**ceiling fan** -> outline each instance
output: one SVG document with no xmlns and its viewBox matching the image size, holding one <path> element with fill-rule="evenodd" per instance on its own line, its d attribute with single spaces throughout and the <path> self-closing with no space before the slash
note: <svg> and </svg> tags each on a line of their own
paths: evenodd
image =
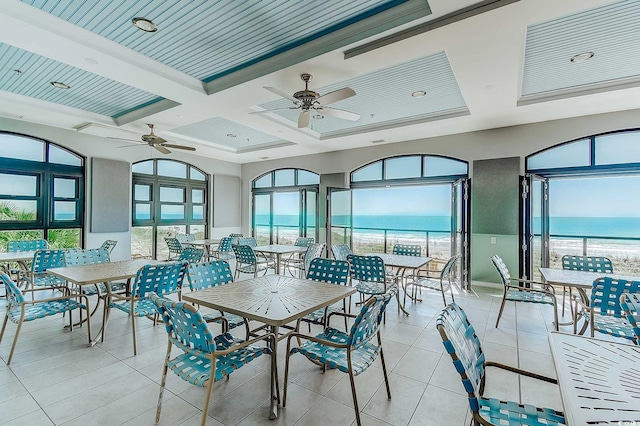
<svg viewBox="0 0 640 426">
<path fill-rule="evenodd" d="M 150 134 L 142 135 L 140 141 L 129 139 L 120 138 L 114 137 L 107 137 L 110 139 L 127 141 L 146 144 L 154 148 L 164 154 L 169 154 L 172 152 L 168 148 L 178 149 L 190 151 L 195 151 L 196 149 L 192 147 L 168 143 L 168 141 L 161 137 L 154 134 L 155 125 L 148 123 L 147 125 L 150 129 Z M 122 148 L 131 146 L 123 146 Z"/>
<path fill-rule="evenodd" d="M 315 91 L 309 90 L 308 85 L 312 78 L 312 74 L 304 73 L 300 76 L 305 85 L 305 89 L 290 95 L 278 89 L 271 87 L 263 87 L 266 89 L 280 96 L 293 102 L 294 106 L 286 108 L 278 108 L 270 110 L 258 111 L 253 113 L 263 113 L 281 110 L 290 110 L 299 109 L 300 113 L 298 119 L 298 128 L 303 128 L 309 126 L 312 111 L 320 114 L 348 120 L 355 121 L 361 118 L 359 114 L 331 107 L 325 106 L 356 95 L 355 91 L 348 87 L 337 90 L 321 95 Z"/>
</svg>

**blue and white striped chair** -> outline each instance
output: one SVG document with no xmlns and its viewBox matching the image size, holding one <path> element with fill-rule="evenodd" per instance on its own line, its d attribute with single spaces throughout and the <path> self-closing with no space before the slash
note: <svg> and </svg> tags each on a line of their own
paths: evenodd
<svg viewBox="0 0 640 426">
<path fill-rule="evenodd" d="M 451 357 L 456 371 L 460 374 L 464 388 L 467 393 L 472 416 L 473 425 L 505 425 L 514 426 L 518 425 L 555 426 L 565 424 L 564 414 L 551 408 L 539 408 L 531 405 L 485 397 L 484 392 L 486 373 L 486 367 L 495 367 L 548 382 L 557 384 L 557 380 L 512 367 L 492 362 L 487 362 L 479 340 L 473 327 L 469 322 L 465 313 L 457 304 L 453 303 L 445 307 L 437 317 L 436 326 L 441 336 L 445 348 Z"/>
<path fill-rule="evenodd" d="M 345 261 L 341 261 L 332 259 L 327 259 L 318 257 L 312 260 L 309 265 L 306 277 L 309 280 L 329 283 L 346 286 L 349 281 L 349 263 Z M 311 324 L 326 326 L 328 315 L 334 312 L 346 312 L 346 297 L 342 302 L 342 308 L 335 306 L 329 306 L 325 308 L 317 310 L 300 319 L 301 322 L 306 322 L 309 327 L 309 331 L 311 331 Z M 347 319 L 345 316 L 345 330 L 347 330 Z"/>
<path fill-rule="evenodd" d="M 37 250 L 34 255 L 30 271 L 28 277 L 28 281 L 32 288 L 41 287 L 53 287 L 57 290 L 64 288 L 68 285 L 64 279 L 48 274 L 46 273 L 47 269 L 66 266 L 65 254 L 65 250 L 59 249 L 46 250 Z"/>
<path fill-rule="evenodd" d="M 17 324 L 17 327 L 7 363 L 8 366 L 11 362 L 21 328 L 23 322 L 27 322 L 57 314 L 69 312 L 69 328 L 73 331 L 73 322 L 71 312 L 76 309 L 83 309 L 87 310 L 88 304 L 88 300 L 86 296 L 82 295 L 70 295 L 69 289 L 65 287 L 61 288 L 55 288 L 64 292 L 63 296 L 47 298 L 40 298 L 34 301 L 26 301 L 21 290 L 18 287 L 7 274 L 0 274 L 0 281 L 4 284 L 7 293 L 8 303 L 5 316 L 0 334 L 0 342 L 2 341 L 8 320 Z M 54 289 L 53 287 L 41 287 L 37 288 L 24 290 L 24 292 L 34 292 L 43 290 Z M 86 321 L 89 343 L 91 339 L 90 321 Z M 82 324 L 82 311 L 80 311 L 81 318 L 80 319 Z M 84 303 L 77 301 L 82 299 Z"/>
<path fill-rule="evenodd" d="M 179 256 L 178 261 L 185 261 L 189 263 L 196 263 L 201 262 L 204 256 L 204 249 L 200 248 L 190 247 L 185 247 Z"/>
<path fill-rule="evenodd" d="M 228 332 L 214 337 L 209 330 L 200 312 L 192 305 L 182 302 L 176 302 L 159 297 L 155 293 L 151 293 L 148 298 L 156 307 L 164 322 L 168 336 L 167 351 L 164 364 L 156 413 L 156 424 L 160 419 L 162 398 L 165 386 L 168 369 L 172 370 L 177 376 L 186 381 L 197 386 L 206 387 L 207 391 L 201 423 L 204 426 L 206 422 L 211 393 L 215 382 L 229 377 L 233 372 L 264 354 L 271 354 L 271 347 L 277 343 L 275 335 L 271 333 L 246 341 L 241 340 L 236 338 Z M 173 345 L 183 352 L 172 359 L 171 355 Z M 275 357 L 272 357 L 271 369 L 277 378 Z M 260 341 L 268 341 L 269 347 L 262 347 L 255 345 Z"/>
<path fill-rule="evenodd" d="M 633 294 L 623 294 L 620 298 L 620 305 L 629 325 L 635 334 L 635 338 L 634 342 L 636 345 L 640 345 L 640 293 L 635 293 Z"/>
</svg>

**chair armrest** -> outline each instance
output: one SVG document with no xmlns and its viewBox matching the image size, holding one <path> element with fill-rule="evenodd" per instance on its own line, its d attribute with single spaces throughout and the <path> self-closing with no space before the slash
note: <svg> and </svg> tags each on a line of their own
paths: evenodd
<svg viewBox="0 0 640 426">
<path fill-rule="evenodd" d="M 68 295 L 70 295 L 70 289 L 67 287 L 46 286 L 45 286 L 41 287 L 33 288 L 29 289 L 25 289 L 21 290 L 23 294 L 28 292 L 32 292 L 48 290 L 57 290 L 65 292 Z"/>
<path fill-rule="evenodd" d="M 258 342 L 262 340 L 271 340 L 272 344 L 277 344 L 277 339 L 274 333 L 268 333 L 263 335 L 233 346 L 225 350 L 219 351 L 213 351 L 213 355 L 217 356 L 222 355 L 226 355 L 235 351 L 240 348 L 242 348 Z"/>
<path fill-rule="evenodd" d="M 350 318 L 357 318 L 357 315 L 352 314 L 343 312 L 331 312 L 327 317 L 327 327 L 330 323 L 330 320 L 333 315 L 345 317 Z"/>
<path fill-rule="evenodd" d="M 87 299 L 88 302 L 88 297 L 85 295 L 74 295 L 72 296 L 60 296 L 48 298 L 40 299 L 32 301 L 26 301 L 22 303 L 27 304 L 37 304 L 43 302 L 49 302 L 59 300 L 65 300 L 72 299 L 77 297 Z"/>
<path fill-rule="evenodd" d="M 506 365 L 500 363 L 494 362 L 486 362 L 484 366 L 491 367 L 495 367 L 499 368 L 519 374 L 529 377 L 555 384 L 558 383 L 556 379 L 541 375 L 528 371 Z"/>
<path fill-rule="evenodd" d="M 314 336 L 308 336 L 308 335 L 296 332 L 292 332 L 288 337 L 287 345 L 288 349 L 292 338 L 295 337 L 322 344 L 326 346 L 342 349 L 347 349 L 350 345 L 343 344 L 339 344 L 331 341 L 318 338 Z"/>
<path fill-rule="evenodd" d="M 555 289 L 551 284 L 528 280 L 517 278 L 511 278 L 511 280 L 520 283 L 531 284 L 532 287 L 529 288 L 525 287 L 517 286 L 509 284 L 508 287 L 528 291 L 538 291 L 538 292 L 542 291 L 546 292 L 549 290 L 555 293 Z M 542 288 L 536 288 L 532 285 L 536 285 Z"/>
</svg>

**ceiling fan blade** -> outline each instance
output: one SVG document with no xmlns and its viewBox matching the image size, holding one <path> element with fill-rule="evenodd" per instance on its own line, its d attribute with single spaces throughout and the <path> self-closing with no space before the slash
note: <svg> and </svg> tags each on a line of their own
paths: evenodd
<svg viewBox="0 0 640 426">
<path fill-rule="evenodd" d="M 315 101 L 323 105 L 327 105 L 336 102 L 353 96 L 356 94 L 354 90 L 348 87 L 346 87 L 341 89 L 327 93 L 317 98 Z"/>
<path fill-rule="evenodd" d="M 273 112 L 283 110 L 292 110 L 299 109 L 299 107 L 289 107 L 285 108 L 279 108 L 267 110 L 258 111 L 250 112 L 250 114 L 260 114 Z"/>
<path fill-rule="evenodd" d="M 273 87 L 263 86 L 263 88 L 272 92 L 284 98 L 292 101 L 296 103 L 299 103 L 298 99 L 295 98 L 289 94 L 285 92 Z"/>
<path fill-rule="evenodd" d="M 138 140 L 127 139 L 123 138 L 113 137 L 106 137 L 109 139 L 116 140 L 120 140 L 132 142 L 137 143 L 145 143 L 145 142 Z"/>
<path fill-rule="evenodd" d="M 310 120 L 310 114 L 308 110 L 303 110 L 305 111 L 301 111 L 301 112 L 298 119 L 298 128 L 301 128 L 308 127 Z"/>
<path fill-rule="evenodd" d="M 163 146 L 159 145 L 152 145 L 152 147 L 164 154 L 169 154 L 172 152 Z"/>
<path fill-rule="evenodd" d="M 128 145 L 116 147 L 119 149 L 122 148 L 129 148 L 136 147 L 140 147 L 140 145 L 136 145 L 138 144 L 134 145 Z"/>
<path fill-rule="evenodd" d="M 170 148 L 185 150 L 192 151 L 196 151 L 196 148 L 188 146 L 186 146 L 171 144 L 166 143 L 159 146 Z"/>
<path fill-rule="evenodd" d="M 352 121 L 356 121 L 360 118 L 359 114 L 339 109 L 328 107 L 316 108 L 320 113 L 325 115 L 343 119 Z"/>
</svg>

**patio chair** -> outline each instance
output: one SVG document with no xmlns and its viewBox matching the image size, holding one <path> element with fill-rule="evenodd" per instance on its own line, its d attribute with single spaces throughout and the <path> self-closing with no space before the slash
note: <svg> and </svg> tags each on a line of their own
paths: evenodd
<svg viewBox="0 0 640 426">
<path fill-rule="evenodd" d="M 392 250 L 392 254 L 396 255 L 409 256 L 413 256 L 417 257 L 421 256 L 421 245 L 395 244 Z M 387 271 L 388 279 L 395 279 L 404 280 L 405 268 L 399 268 L 395 269 L 392 267 L 387 267 Z"/>
<path fill-rule="evenodd" d="M 316 281 L 347 286 L 349 281 L 349 262 L 317 257 L 311 261 L 307 270 L 306 279 Z M 325 308 L 316 310 L 300 319 L 295 331 L 299 331 L 299 322 L 306 322 L 311 332 L 311 324 L 327 326 L 327 319 L 328 315 L 334 312 L 347 312 L 346 297 L 342 302 L 342 307 L 334 306 L 329 306 Z M 347 317 L 345 317 L 345 331 L 347 331 Z"/>
<path fill-rule="evenodd" d="M 302 266 L 304 259 L 305 253 L 291 253 L 287 259 L 283 260 L 283 267 L 289 270 L 292 275 L 296 275 L 290 270 L 293 268 L 298 271 L 302 270 Z M 301 247 L 308 247 L 314 243 L 314 239 L 307 237 L 297 237 L 294 243 L 294 246 Z"/>
<path fill-rule="evenodd" d="M 562 268 L 566 270 L 574 270 L 605 273 L 613 273 L 613 268 L 612 261 L 606 257 L 574 255 L 565 255 L 561 257 Z M 562 315 L 564 315 L 565 309 L 565 299 L 567 287 L 563 285 L 562 304 Z M 568 287 L 570 300 L 572 300 L 572 287 Z"/>
<path fill-rule="evenodd" d="M 305 276 L 310 264 L 314 259 L 322 256 L 325 249 L 325 243 L 313 243 L 307 246 L 306 252 L 299 258 L 292 258 L 284 260 L 284 266 L 293 277 L 297 275 L 301 277 Z"/>
<path fill-rule="evenodd" d="M 185 247 L 179 256 L 178 261 L 185 261 L 189 263 L 196 263 L 201 262 L 204 256 L 204 249 L 200 248 L 190 247 Z"/>
<path fill-rule="evenodd" d="M 216 250 L 214 251 L 213 256 L 218 260 L 229 260 L 234 258 L 232 247 L 232 237 L 223 237 L 220 242 Z"/>
<path fill-rule="evenodd" d="M 173 237 L 163 237 L 166 243 L 169 251 L 168 261 L 177 261 L 180 255 L 184 249 L 182 245 L 178 239 Z"/>
<path fill-rule="evenodd" d="M 31 240 L 13 240 L 7 242 L 7 252 L 30 251 L 45 249 L 48 249 L 48 242 L 43 239 L 33 239 Z"/>
<path fill-rule="evenodd" d="M 334 259 L 343 261 L 347 261 L 347 259 L 348 255 L 352 254 L 352 252 L 348 244 L 340 244 L 338 245 L 333 245 L 332 244 L 331 249 Z"/>
<path fill-rule="evenodd" d="M 513 367 L 493 362 L 487 362 L 479 340 L 473 327 L 469 322 L 465 313 L 457 304 L 453 303 L 443 309 L 436 319 L 436 326 L 442 339 L 445 348 L 451 357 L 456 371 L 460 374 L 463 386 L 468 395 L 473 425 L 535 425 L 544 426 L 565 424 L 564 413 L 548 408 L 540 408 L 527 404 L 522 404 L 512 401 L 504 401 L 493 398 L 488 398 L 484 394 L 486 375 L 486 367 L 495 367 L 526 376 L 552 383 L 557 384 L 557 380 Z"/>
<path fill-rule="evenodd" d="M 364 372 L 380 356 L 381 363 L 388 399 L 391 399 L 391 395 L 379 328 L 387 306 L 390 300 L 396 295 L 398 290 L 397 286 L 392 286 L 386 293 L 371 297 L 361 308 L 360 312 L 357 316 L 341 312 L 333 312 L 329 318 L 334 315 L 355 318 L 349 333 L 340 331 L 329 326 L 321 333 L 314 337 L 295 332 L 288 337 L 285 365 L 283 407 L 286 407 L 290 355 L 297 353 L 302 354 L 313 363 L 323 367 L 323 370 L 327 368 L 337 369 L 349 375 L 357 424 L 361 426 L 360 412 L 357 399 L 354 377 Z M 301 345 L 291 349 L 291 342 L 294 337 L 306 341 Z M 373 339 L 377 336 L 377 342 Z"/>
<path fill-rule="evenodd" d="M 554 288 L 550 284 L 515 278 L 511 278 L 508 269 L 501 258 L 497 255 L 492 255 L 491 260 L 497 271 L 504 287 L 504 290 L 501 305 L 495 325 L 497 329 L 506 301 L 546 304 L 553 306 L 555 330 L 559 330 L 557 305 Z M 512 285 L 512 281 L 518 282 L 518 285 Z"/>
<path fill-rule="evenodd" d="M 156 425 L 160 420 L 163 395 L 166 383 L 167 373 L 170 368 L 181 379 L 197 386 L 206 388 L 206 394 L 201 422 L 202 426 L 206 423 L 211 394 L 215 382 L 227 378 L 235 371 L 263 355 L 272 353 L 270 348 L 278 344 L 275 335 L 271 333 L 246 341 L 238 339 L 228 332 L 214 337 L 209 330 L 200 312 L 192 305 L 182 302 L 177 302 L 159 297 L 154 293 L 150 293 L 149 298 L 163 319 L 168 335 L 167 350 L 164 363 L 155 419 Z M 173 358 L 171 354 L 174 345 L 182 352 Z M 276 359 L 272 356 L 271 369 L 276 374 Z M 261 341 L 269 343 L 267 347 L 255 345 Z"/>
<path fill-rule="evenodd" d="M 404 302 L 406 305 L 407 289 L 411 286 L 412 293 L 410 297 L 413 301 L 421 300 L 417 298 L 417 290 L 424 288 L 435 291 L 440 292 L 443 299 L 444 306 L 447 306 L 445 292 L 449 290 L 452 298 L 452 302 L 455 302 L 453 291 L 453 283 L 455 280 L 456 271 L 455 266 L 459 256 L 452 256 L 447 262 L 437 276 L 433 274 L 435 271 L 425 271 L 414 276 L 408 278 L 404 286 Z"/>
<path fill-rule="evenodd" d="M 110 254 L 112 254 L 111 253 L 117 244 L 118 241 L 116 240 L 105 240 L 102 244 L 100 248 L 106 251 Z"/>
<path fill-rule="evenodd" d="M 275 264 L 273 261 L 261 258 L 256 255 L 251 246 L 247 245 L 233 245 L 232 247 L 236 258 L 235 279 L 239 279 L 240 273 L 253 274 L 254 278 L 258 276 L 258 273 L 263 271 L 265 275 L 268 269 L 275 269 Z"/>
<path fill-rule="evenodd" d="M 234 280 L 229 264 L 225 261 L 219 260 L 200 263 L 196 263 L 189 265 L 187 276 L 189 287 L 191 291 L 197 291 L 222 285 L 231 284 Z M 237 315 L 219 311 L 218 315 L 210 315 L 206 313 L 201 314 L 206 322 L 214 322 L 222 325 L 223 333 L 242 325 L 245 325 L 245 340 L 249 339 L 249 321 L 242 317 Z M 181 301 L 181 291 L 179 295 Z"/>
<path fill-rule="evenodd" d="M 640 293 L 633 294 L 622 294 L 620 298 L 620 306 L 635 336 L 634 342 L 636 345 L 640 345 L 640 310 L 637 309 L 640 307 Z"/>
<path fill-rule="evenodd" d="M 138 271 L 131 289 L 131 295 L 112 294 L 109 303 L 105 303 L 105 308 L 103 314 L 103 319 L 104 329 L 102 335 L 102 341 L 104 341 L 106 330 L 106 319 L 110 310 L 114 308 L 123 311 L 131 316 L 133 344 L 134 355 L 137 355 L 137 346 L 135 320 L 136 317 L 147 317 L 154 320 L 154 326 L 156 321 L 156 305 L 148 298 L 151 292 L 162 295 L 176 293 L 182 284 L 187 268 L 188 262 L 172 262 L 153 265 L 145 265 Z"/>
<path fill-rule="evenodd" d="M 244 235 L 241 233 L 232 233 L 228 236 L 232 239 L 232 245 L 236 245 L 239 244 L 239 238 L 243 237 Z"/>
<path fill-rule="evenodd" d="M 247 245 L 251 247 L 257 247 L 257 242 L 255 238 L 253 237 L 239 237 L 237 245 Z"/>
<path fill-rule="evenodd" d="M 182 243 L 194 241 L 196 240 L 196 236 L 193 234 L 177 234 L 176 237 L 180 243 Z"/>
<path fill-rule="evenodd" d="M 352 281 L 357 281 L 355 287 L 360 295 L 360 301 L 358 304 L 364 303 L 365 299 L 377 295 L 387 294 L 388 284 L 396 285 L 396 279 L 388 280 L 383 260 L 377 256 L 366 256 L 350 254 L 347 259 L 350 264 L 350 277 Z M 398 304 L 398 313 L 400 313 L 400 304 L 399 295 L 396 291 L 396 296 Z"/>
<path fill-rule="evenodd" d="M 88 300 L 86 296 L 77 294 L 72 296 L 68 288 L 62 288 L 63 296 L 44 298 L 38 298 L 38 300 L 26 301 L 23 294 L 25 292 L 33 293 L 44 290 L 53 290 L 55 287 L 42 287 L 21 291 L 8 275 L 4 274 L 0 274 L 0 280 L 4 285 L 7 295 L 8 303 L 0 335 L 0 343 L 6 330 L 7 321 L 10 320 L 18 325 L 17 327 L 7 362 L 7 366 L 11 364 L 12 359 L 22 325 L 23 322 L 27 322 L 61 313 L 69 312 L 69 330 L 73 331 L 73 326 L 72 311 L 76 309 L 88 309 Z M 91 336 L 90 321 L 86 321 L 88 337 L 89 342 L 91 342 Z M 80 321 L 82 324 L 82 315 L 80 310 Z M 75 299 L 83 300 L 85 302 L 81 303 Z"/>
<path fill-rule="evenodd" d="M 636 341 L 636 335 L 631 325 L 628 321 L 621 307 L 620 303 L 621 297 L 625 294 L 640 292 L 640 281 L 630 281 L 622 278 L 602 277 L 594 281 L 592 287 L 589 306 L 584 306 L 580 300 L 578 300 L 579 308 L 573 328 L 577 328 L 576 323 L 580 315 L 590 326 L 590 334 L 593 338 L 596 331 L 605 334 L 634 341 Z"/>
<path fill-rule="evenodd" d="M 34 255 L 31 267 L 31 270 L 28 275 L 28 282 L 31 286 L 32 289 L 36 287 L 52 287 L 58 290 L 68 287 L 64 279 L 46 273 L 49 268 L 66 267 L 65 254 L 65 250 L 59 249 L 54 249 L 52 250 L 37 250 Z"/>
</svg>

